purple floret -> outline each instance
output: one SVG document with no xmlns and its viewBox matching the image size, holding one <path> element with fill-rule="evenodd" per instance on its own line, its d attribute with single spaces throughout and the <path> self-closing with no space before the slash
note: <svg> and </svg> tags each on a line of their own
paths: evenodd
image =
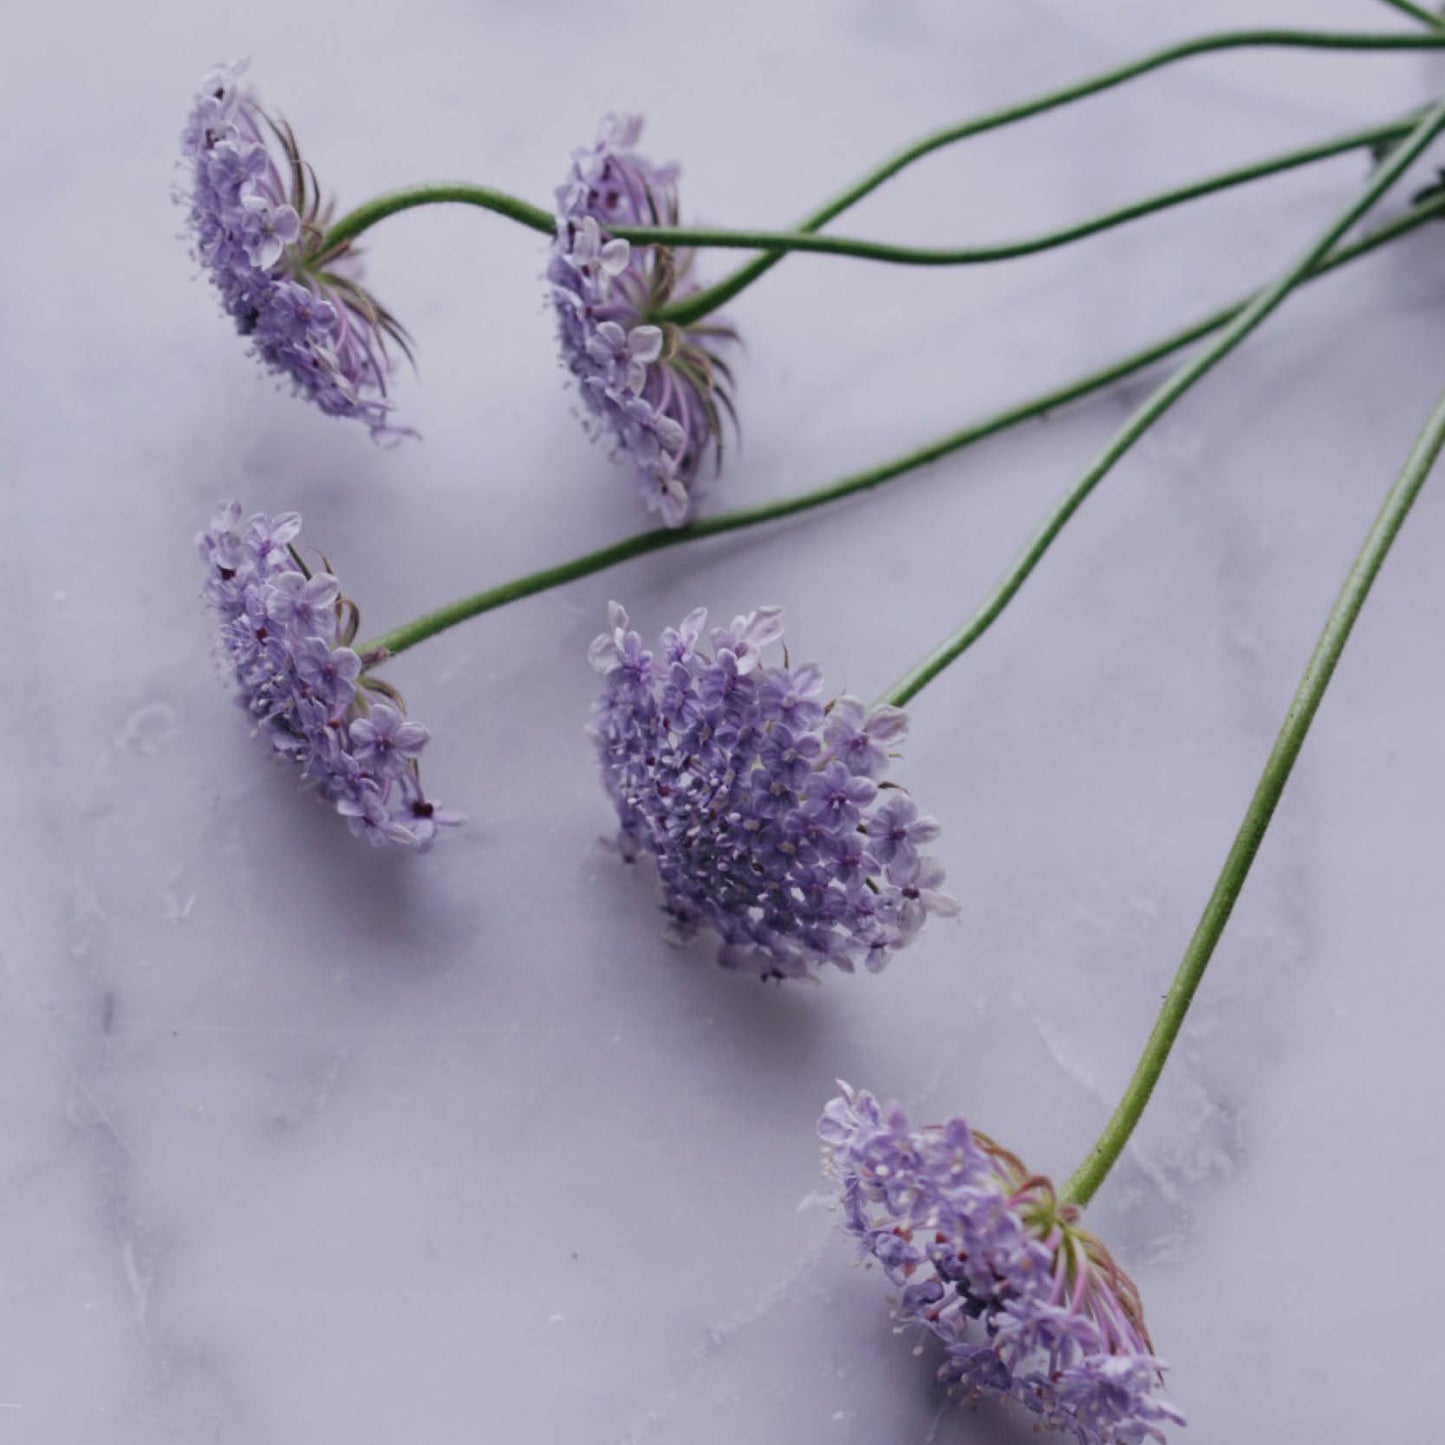
<svg viewBox="0 0 1445 1445">
<path fill-rule="evenodd" d="M 405 434 L 388 420 L 393 405 L 386 399 L 391 344 L 407 352 L 402 327 L 360 286 L 358 257 L 348 244 L 324 250 L 321 243 L 333 206 L 321 196 L 311 167 L 302 160 L 290 127 L 270 120 L 251 91 L 238 84 L 244 64 L 214 70 L 203 83 L 182 138 L 189 217 L 196 255 L 220 295 L 223 307 L 267 369 L 290 380 L 295 390 L 329 415 L 358 418 L 378 437 Z"/>
<path fill-rule="evenodd" d="M 719 963 L 770 978 L 813 978 L 826 963 L 850 972 L 860 963 L 875 971 L 918 932 L 929 913 L 953 913 L 957 905 L 939 890 L 943 870 L 915 848 L 938 831 L 933 820 L 919 817 L 897 785 L 883 782 L 889 760 L 880 743 L 901 739 L 907 721 L 896 707 L 871 709 L 847 695 L 825 702 L 821 670 L 810 664 L 768 663 L 764 655 L 783 638 L 780 612 L 766 607 L 711 632 L 711 649 L 702 643 L 706 614 L 701 609 L 664 634 L 659 654 L 650 653 L 614 602 L 610 630 L 595 640 L 588 656 L 605 681 L 590 721 L 607 788 L 618 811 L 623 856 L 652 855 L 675 934 L 685 939 L 708 927 L 721 938 Z"/>
<path fill-rule="evenodd" d="M 253 517 L 244 524 L 239 502 L 221 508 L 197 541 L 209 572 L 204 592 L 219 617 L 218 651 L 237 688 L 240 702 L 277 755 L 298 767 L 303 778 L 347 820 L 352 830 L 372 841 L 425 849 L 434 842 L 439 827 L 461 822 L 459 815 L 438 807 L 423 792 L 417 759 L 430 734 L 406 715 L 396 690 L 370 673 L 381 657 L 362 657 L 351 646 L 359 626 L 359 611 L 328 570 L 310 571 L 294 547 L 302 523 L 297 513 Z"/>
<path fill-rule="evenodd" d="M 826 1171 L 841 1191 L 845 1230 L 859 1242 L 859 1256 L 878 1264 L 900 1293 L 894 1314 L 901 1323 L 921 1325 L 938 1337 L 946 1351 L 939 1378 L 965 1398 L 1008 1397 L 1082 1445 L 1141 1445 L 1165 1441 L 1163 1426 L 1185 1423 L 1176 1408 L 1160 1396 L 1163 1366 L 1153 1353 L 1137 1288 L 1095 1237 L 1077 1225 L 1078 1207 L 1059 1201 L 1049 1180 L 1029 1173 L 1019 1160 L 956 1117 L 939 1126 L 912 1129 L 903 1110 L 841 1083 L 819 1122 Z"/>
<path fill-rule="evenodd" d="M 731 373 L 717 351 L 736 339 L 732 328 L 711 318 L 686 328 L 652 320 L 658 311 L 700 289 L 688 279 L 693 252 L 654 246 L 633 246 L 608 231 L 618 225 L 674 226 L 679 222 L 675 167 L 656 167 L 632 149 L 642 130 L 640 118 L 607 117 L 594 144 L 575 151 L 567 182 L 558 189 L 557 233 L 547 274 L 557 315 L 562 359 L 576 380 L 595 435 L 609 434 L 617 457 L 633 462 L 644 503 L 670 526 L 681 526 L 694 515 L 699 495 L 699 472 L 710 454 L 720 463 L 724 415 L 732 416 Z"/>
</svg>

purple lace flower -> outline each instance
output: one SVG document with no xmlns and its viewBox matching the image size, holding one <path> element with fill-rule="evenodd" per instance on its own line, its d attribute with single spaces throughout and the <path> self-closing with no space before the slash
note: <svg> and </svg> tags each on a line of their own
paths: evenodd
<svg viewBox="0 0 1445 1445">
<path fill-rule="evenodd" d="M 735 421 L 730 392 L 731 372 L 717 354 L 720 345 L 737 339 L 731 326 L 709 319 L 684 328 L 651 320 L 659 310 L 699 290 L 688 278 L 694 253 L 655 246 L 635 247 L 608 232 L 617 225 L 677 225 L 676 167 L 656 167 L 632 149 L 642 129 L 639 117 L 607 117 L 594 144 L 575 151 L 568 181 L 558 189 L 557 233 L 547 274 L 556 308 L 563 361 L 576 379 L 595 434 L 610 433 L 617 457 L 628 456 L 635 465 L 644 503 L 670 526 L 681 526 L 693 516 L 699 495 L 698 474 L 709 453 L 720 465 L 724 412 Z"/>
<path fill-rule="evenodd" d="M 370 672 L 381 657 L 360 655 L 351 647 L 361 622 L 357 604 L 344 596 L 330 569 L 310 570 L 293 544 L 302 526 L 299 514 L 256 515 L 243 525 L 239 502 L 222 507 L 197 541 L 209 572 L 204 591 L 219 617 L 219 653 L 238 686 L 239 699 L 277 755 L 295 764 L 309 783 L 347 819 L 351 829 L 376 844 L 392 843 L 425 849 L 434 841 L 439 827 L 461 822 L 459 815 L 439 807 L 423 793 L 417 759 L 429 735 L 423 726 L 406 718 L 404 704 L 396 690 Z"/>
<path fill-rule="evenodd" d="M 929 912 L 952 913 L 957 906 L 938 890 L 943 871 L 916 848 L 938 832 L 934 821 L 919 817 L 897 785 L 885 781 L 889 745 L 903 737 L 907 718 L 895 707 L 872 709 L 847 695 L 824 702 L 822 672 L 814 665 L 769 664 L 763 654 L 783 637 L 779 609 L 763 608 L 711 633 L 711 651 L 701 643 L 707 614 L 701 609 L 664 634 L 659 654 L 650 653 L 614 602 L 608 631 L 595 640 L 588 656 L 605 681 L 590 721 L 607 787 L 621 820 L 619 843 L 625 858 L 651 853 L 677 937 L 688 938 L 707 926 L 721 936 L 720 964 L 778 978 L 813 977 L 825 963 L 851 972 L 859 961 L 876 971 L 919 930 Z"/>
<path fill-rule="evenodd" d="M 359 284 L 357 258 L 349 243 L 324 250 L 321 243 L 333 206 L 321 197 L 312 168 L 302 160 L 290 126 L 270 120 L 251 91 L 238 84 L 244 64 L 214 70 L 204 82 L 182 138 L 190 221 L 197 256 L 220 294 L 223 306 L 269 371 L 290 378 L 295 390 L 329 415 L 359 418 L 375 436 L 403 434 L 388 421 L 389 342 L 408 353 L 403 328 Z"/>
<path fill-rule="evenodd" d="M 1153 1354 L 1137 1289 L 1095 1237 L 1079 1227 L 1077 1207 L 1059 1201 L 1049 1180 L 1029 1173 L 1017 1158 L 957 1118 L 915 1131 L 898 1105 L 882 1108 L 872 1096 L 842 1083 L 819 1121 L 826 1171 L 840 1188 L 846 1230 L 859 1241 L 859 1256 L 878 1263 L 900 1292 L 894 1315 L 902 1322 L 923 1325 L 942 1341 L 946 1355 L 939 1377 L 969 1400 L 995 1395 L 1016 1400 L 1052 1428 L 1068 1432 L 1082 1445 L 1135 1445 L 1164 1441 L 1163 1425 L 1185 1423 L 1177 1410 L 1159 1395 L 1163 1365 Z"/>
</svg>

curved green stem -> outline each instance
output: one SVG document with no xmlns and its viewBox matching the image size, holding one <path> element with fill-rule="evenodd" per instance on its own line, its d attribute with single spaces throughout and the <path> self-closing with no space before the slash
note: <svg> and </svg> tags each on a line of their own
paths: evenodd
<svg viewBox="0 0 1445 1445">
<path fill-rule="evenodd" d="M 1330 679 L 1365 600 L 1404 521 L 1445 444 L 1445 398 L 1439 399 L 1373 524 L 1338 596 L 1291 702 L 1260 779 L 1198 925 L 1188 945 L 1142 1055 L 1124 1095 L 1099 1138 L 1063 1191 L 1063 1201 L 1087 1205 L 1119 1156 L 1150 1097 L 1210 959 L 1228 921 Z"/>
<path fill-rule="evenodd" d="M 570 581 L 592 575 L 633 558 L 694 540 L 786 518 L 867 490 L 1102 389 L 1191 344 L 1223 326 L 1248 303 L 1246 297 L 1121 358 L 1040 395 L 993 414 L 890 461 L 850 475 L 828 485 L 776 501 L 700 519 L 681 529 L 657 529 L 469 596 L 397 628 L 363 645 L 358 651 L 394 655 L 465 620 Z M 1330 272 L 1427 223 L 1445 217 L 1445 196 L 1438 196 L 1333 252 L 1310 278 Z"/>
<path fill-rule="evenodd" d="M 898 264 L 944 266 L 983 263 L 1018 258 L 1061 246 L 1192 200 L 1357 149 L 1382 145 L 1408 134 L 1418 117 L 1418 112 L 1406 119 L 1358 130 L 1173 188 L 1057 229 L 1010 241 L 972 247 L 942 248 L 899 245 L 804 232 L 786 233 L 693 227 L 614 227 L 613 233 L 632 241 L 666 245 L 764 249 L 831 254 Z M 662 319 L 676 319 L 679 308 L 667 308 L 656 314 Z"/>
<path fill-rule="evenodd" d="M 1382 0 L 1382 2 L 1420 22 L 1434 29 L 1440 29 L 1445 23 L 1445 17 L 1434 14 L 1409 0 Z"/>
<path fill-rule="evenodd" d="M 1099 93 L 1167 65 L 1211 52 L 1254 47 L 1338 50 L 1383 50 L 1438 47 L 1445 43 L 1445 32 L 1400 34 L 1338 33 L 1283 29 L 1262 29 L 1225 32 L 1188 39 L 1030 100 L 996 110 L 928 135 L 894 155 L 807 217 L 794 229 L 804 232 L 814 232 L 917 160 L 943 147 Z M 774 249 L 740 266 L 733 274 L 659 313 L 655 319 L 688 325 L 720 307 L 767 272 L 786 253 Z"/>
<path fill-rule="evenodd" d="M 707 227 L 612 226 L 609 233 L 638 244 L 810 252 L 853 257 L 895 264 L 946 266 L 992 262 L 1026 256 L 1061 246 L 1192 200 L 1362 148 L 1374 148 L 1408 134 L 1417 116 L 1356 130 L 1173 188 L 1055 230 L 1007 242 L 958 249 L 909 246 L 803 232 L 779 232 Z M 536 230 L 552 232 L 555 222 L 548 213 L 489 188 L 457 184 L 425 185 L 384 195 L 340 219 L 321 240 L 321 256 L 329 256 L 377 222 L 403 210 L 438 203 L 472 204 L 511 217 Z"/>
<path fill-rule="evenodd" d="M 975 613 L 955 632 L 900 679 L 882 700 L 902 707 L 984 634 L 1019 590 L 1070 519 L 1108 473 L 1162 415 L 1265 320 L 1320 263 L 1348 229 L 1374 205 L 1445 126 L 1445 100 L 1432 107 L 1403 143 L 1389 154 L 1359 196 L 1276 281 L 1255 295 L 1221 330 L 1216 339 L 1155 390 L 1055 506 L 1017 560 Z"/>
<path fill-rule="evenodd" d="M 468 204 L 492 211 L 549 236 L 556 231 L 556 219 L 553 213 L 495 189 L 471 184 L 434 183 L 421 185 L 384 194 L 344 215 L 328 229 L 319 244 L 319 254 L 324 258 L 332 255 L 378 222 L 402 211 L 422 206 L 444 203 Z"/>
</svg>

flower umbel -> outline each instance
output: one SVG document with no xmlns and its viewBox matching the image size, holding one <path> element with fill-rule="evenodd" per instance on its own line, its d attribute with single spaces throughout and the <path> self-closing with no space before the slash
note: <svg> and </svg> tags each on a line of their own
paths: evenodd
<svg viewBox="0 0 1445 1445">
<path fill-rule="evenodd" d="M 319 571 L 307 566 L 294 544 L 302 523 L 298 514 L 255 515 L 244 526 L 239 502 L 221 508 L 198 542 L 209 571 L 204 593 L 219 615 L 219 652 L 239 689 L 239 700 L 279 756 L 298 765 L 303 777 L 346 818 L 352 831 L 379 845 L 387 842 L 425 849 L 434 841 L 438 828 L 461 820 L 426 798 L 421 785 L 417 758 L 430 735 L 423 726 L 406 718 L 400 694 L 370 670 L 384 658 L 360 655 L 351 648 L 361 620 L 357 605 L 344 595 L 325 561 Z"/>
<path fill-rule="evenodd" d="M 906 732 L 906 716 L 896 707 L 873 708 L 846 694 L 824 702 L 822 672 L 815 664 L 767 663 L 763 653 L 783 636 L 780 610 L 765 607 L 711 632 L 711 652 L 702 642 L 707 613 L 700 609 L 663 634 L 660 655 L 647 651 L 620 605 L 610 608 L 611 629 L 594 640 L 588 656 L 605 681 L 590 721 L 607 787 L 620 818 L 619 844 L 625 857 L 652 854 L 676 935 L 686 939 L 708 926 L 721 936 L 720 964 L 778 978 L 811 977 L 828 962 L 850 973 L 859 961 L 875 971 L 916 934 L 928 913 L 954 913 L 956 904 L 940 891 L 943 869 L 920 851 L 939 831 L 898 785 L 885 780 L 892 745 Z"/>
<path fill-rule="evenodd" d="M 698 473 L 710 453 L 721 464 L 724 413 L 736 422 L 730 393 L 732 373 L 717 353 L 720 346 L 737 338 L 730 325 L 707 320 L 685 328 L 650 320 L 660 309 L 700 289 L 689 278 L 694 253 L 660 246 L 636 246 L 609 233 L 617 225 L 670 226 L 679 223 L 675 167 L 656 167 L 632 149 L 642 129 L 639 117 L 607 117 L 594 144 L 576 150 L 567 182 L 558 189 L 557 233 L 547 274 L 556 308 L 563 361 L 576 379 L 583 404 L 592 415 L 595 434 L 610 433 L 617 454 L 634 462 L 644 503 L 671 527 L 689 521 L 699 500 Z"/>
<path fill-rule="evenodd" d="M 958 1119 L 914 1130 L 897 1104 L 884 1109 L 873 1096 L 841 1083 L 818 1123 L 827 1172 L 841 1189 L 845 1229 L 859 1241 L 859 1256 L 877 1262 L 900 1293 L 894 1312 L 900 1323 L 923 1325 L 942 1341 L 946 1354 L 939 1377 L 969 1400 L 992 1396 L 1012 1398 L 1053 1428 L 1069 1432 L 1083 1445 L 1133 1445 L 1165 1439 L 1161 1426 L 1185 1423 L 1177 1410 L 1159 1395 L 1163 1365 L 1153 1354 L 1137 1289 L 1096 1237 L 1079 1227 L 1077 1207 L 1059 1201 L 1049 1180 L 1029 1173 L 1019 1159 Z"/>
<path fill-rule="evenodd" d="M 302 159 L 291 127 L 269 118 L 252 91 L 239 85 L 243 64 L 214 70 L 202 85 L 183 136 L 183 160 L 188 172 L 189 215 L 197 258 L 205 266 L 226 310 L 269 371 L 289 378 L 295 389 L 329 415 L 360 418 L 375 437 L 403 432 L 388 422 L 391 404 L 386 398 L 391 343 L 408 355 L 406 337 L 398 322 L 360 285 L 357 255 L 348 242 L 328 249 L 321 244 L 333 204 L 321 195 L 313 169 Z"/>
</svg>

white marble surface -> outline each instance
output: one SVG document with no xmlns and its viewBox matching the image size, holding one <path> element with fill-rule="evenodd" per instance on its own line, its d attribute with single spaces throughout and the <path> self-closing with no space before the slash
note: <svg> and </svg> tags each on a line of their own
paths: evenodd
<svg viewBox="0 0 1445 1445">
<path fill-rule="evenodd" d="M 428 782 L 472 822 L 426 858 L 375 855 L 267 761 L 216 683 L 191 538 L 219 499 L 302 512 L 376 630 L 472 588 L 635 530 L 631 484 L 579 435 L 555 364 L 535 236 L 466 210 L 399 217 L 374 235 L 368 275 L 421 344 L 398 398 L 426 440 L 384 451 L 269 387 L 193 275 L 169 191 L 177 134 L 201 71 L 240 54 L 344 204 L 419 177 L 472 177 L 545 201 L 573 146 L 610 107 L 645 111 L 653 155 L 681 158 L 690 217 L 781 225 L 912 135 L 1196 31 L 1244 21 L 1392 27 L 1409 22 L 1363 0 L 1054 3 L 540 4 L 429 0 L 407 4 L 91 2 L 12 8 L 1 58 L 0 511 L 10 759 L 0 963 L 0 1442 L 70 1445 L 597 1441 L 625 1445 L 1023 1441 L 1019 1420 L 947 1407 L 824 1207 L 812 1126 L 836 1075 L 904 1101 L 922 1119 L 962 1111 L 1044 1170 L 1067 1174 L 1114 1102 L 1200 907 L 1346 563 L 1445 375 L 1443 236 L 1426 233 L 1299 296 L 1120 466 L 985 643 L 919 699 L 902 777 L 947 827 L 938 848 L 964 907 L 878 975 L 767 989 L 663 943 L 650 891 L 599 845 L 611 822 L 581 727 L 594 682 L 582 654 L 615 595 L 653 632 L 701 602 L 725 616 L 767 600 L 785 605 L 794 654 L 822 659 L 834 684 L 874 692 L 967 611 L 1145 388 L 1136 382 L 814 519 L 653 558 L 493 614 L 400 660 L 394 675 L 433 732 Z M 1434 1310 L 1445 1276 L 1429 1203 L 1441 1192 L 1441 840 L 1445 477 L 1428 490 L 1364 616 L 1174 1060 L 1136 1141 L 1090 1212 L 1143 1289 L 1155 1337 L 1199 1443 L 1436 1439 Z M 1140 342 L 1283 265 L 1361 181 L 1348 158 L 1033 261 L 946 275 L 795 259 L 737 302 L 745 441 L 713 500 L 763 499 L 885 456 Z M 1054 118 L 931 159 L 854 212 L 848 231 L 923 242 L 999 238 L 1077 217 L 1182 178 L 1395 113 L 1445 85 L 1445 65 L 1421 57 L 1279 56 L 1208 58 Z"/>
</svg>

